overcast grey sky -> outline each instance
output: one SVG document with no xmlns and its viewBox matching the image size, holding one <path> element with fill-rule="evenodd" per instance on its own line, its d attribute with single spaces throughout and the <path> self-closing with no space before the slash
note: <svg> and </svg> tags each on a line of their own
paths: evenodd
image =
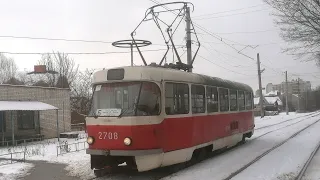
<svg viewBox="0 0 320 180">
<path fill-rule="evenodd" d="M 130 33 L 142 19 L 147 8 L 155 4 L 149 0 L 89 0 L 45 0 L 30 0 L 26 1 L 20 0 L 0 0 L 0 19 L 1 23 L 0 36 L 21 36 L 55 38 L 92 40 L 113 42 L 118 40 L 130 38 Z M 230 44 L 238 43 L 260 45 L 255 49 L 247 48 L 242 52 L 256 59 L 256 53 L 260 53 L 261 61 L 266 69 L 262 77 L 263 87 L 268 83 L 280 83 L 284 78 L 284 71 L 288 70 L 289 78 L 296 78 L 298 74 L 302 79 L 311 81 L 314 87 L 320 84 L 320 72 L 313 62 L 301 62 L 288 55 L 281 53 L 282 48 L 286 47 L 286 43 L 281 40 L 278 29 L 273 22 L 274 17 L 270 15 L 271 9 L 260 0 L 190 0 L 196 7 L 192 13 L 193 21 L 210 31 L 224 38 Z M 198 53 L 214 63 L 209 62 L 199 57 L 195 60 L 194 72 L 224 78 L 249 84 L 254 89 L 258 89 L 257 67 L 256 62 L 239 54 L 234 50 L 198 29 L 195 30 L 200 33 L 200 40 L 204 47 Z M 12 52 L 16 53 L 25 52 L 50 52 L 54 51 L 71 52 L 96 52 L 124 51 L 128 49 L 118 49 L 107 43 L 93 43 L 37 40 L 5 38 L 0 38 L 0 52 Z M 80 65 L 80 69 L 91 68 L 109 68 L 126 65 L 130 65 L 130 54 L 102 54 L 100 55 L 69 55 Z M 151 40 L 154 45 L 144 49 L 162 49 L 166 47 L 157 44 L 164 44 L 154 24 L 147 22 L 137 33 L 137 38 Z M 37 55 L 27 55 L 5 54 L 14 58 L 18 65 L 20 70 L 26 70 L 31 71 L 41 56 Z M 145 52 L 148 62 L 158 62 L 164 51 L 158 52 Z M 183 42 L 183 28 L 177 32 L 176 40 Z M 135 54 L 135 64 L 142 64 L 141 60 Z M 233 45 L 240 50 L 245 46 Z M 205 14 L 217 13 L 211 16 Z M 243 8 L 243 10 L 229 11 Z M 174 18 L 173 14 L 169 15 Z M 169 1 L 163 0 L 161 2 Z"/>
</svg>

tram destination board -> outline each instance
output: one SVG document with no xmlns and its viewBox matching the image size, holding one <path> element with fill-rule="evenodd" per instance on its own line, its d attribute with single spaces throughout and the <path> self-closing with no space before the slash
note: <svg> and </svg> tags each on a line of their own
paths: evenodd
<svg viewBox="0 0 320 180">
<path fill-rule="evenodd" d="M 107 76 L 107 80 L 123 80 L 124 78 L 124 69 L 120 68 L 122 69 L 112 69 L 108 70 Z"/>
</svg>

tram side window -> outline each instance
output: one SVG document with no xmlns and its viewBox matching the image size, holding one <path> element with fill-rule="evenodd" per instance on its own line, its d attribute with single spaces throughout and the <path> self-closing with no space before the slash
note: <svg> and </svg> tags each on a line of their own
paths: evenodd
<svg viewBox="0 0 320 180">
<path fill-rule="evenodd" d="M 238 110 L 237 97 L 237 91 L 235 90 L 230 90 L 230 111 L 236 111 Z"/>
<path fill-rule="evenodd" d="M 246 110 L 252 110 L 252 97 L 250 92 L 245 92 L 246 106 Z"/>
<path fill-rule="evenodd" d="M 205 111 L 205 90 L 204 86 L 198 85 L 192 85 L 191 88 L 192 107 L 192 113 L 204 113 Z"/>
<path fill-rule="evenodd" d="M 189 88 L 188 84 L 176 83 L 166 83 L 165 86 L 165 97 L 166 95 L 165 108 L 166 114 L 170 115 L 179 114 L 188 114 L 189 112 Z"/>
<path fill-rule="evenodd" d="M 221 112 L 229 111 L 229 94 L 228 89 L 219 88 L 218 90 L 219 92 L 220 109 Z"/>
<path fill-rule="evenodd" d="M 207 90 L 207 96 L 206 94 L 207 100 L 207 110 L 209 113 L 212 112 L 217 112 L 219 111 L 218 106 L 218 91 L 216 87 L 208 87 L 206 88 Z"/>
<path fill-rule="evenodd" d="M 239 107 L 239 111 L 245 110 L 245 95 L 243 91 L 238 91 L 238 99 Z"/>
</svg>

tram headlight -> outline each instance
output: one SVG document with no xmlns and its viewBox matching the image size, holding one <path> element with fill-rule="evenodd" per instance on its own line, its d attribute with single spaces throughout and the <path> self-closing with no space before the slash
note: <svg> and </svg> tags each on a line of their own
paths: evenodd
<svg viewBox="0 0 320 180">
<path fill-rule="evenodd" d="M 87 143 L 90 145 L 94 143 L 94 138 L 90 136 L 87 138 Z"/>
<path fill-rule="evenodd" d="M 127 146 L 131 145 L 132 141 L 130 138 L 126 137 L 124 140 L 124 144 Z"/>
</svg>

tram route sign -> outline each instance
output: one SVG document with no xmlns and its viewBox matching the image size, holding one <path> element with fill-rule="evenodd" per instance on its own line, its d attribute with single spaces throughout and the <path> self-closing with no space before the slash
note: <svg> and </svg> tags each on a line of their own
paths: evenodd
<svg viewBox="0 0 320 180">
<path fill-rule="evenodd" d="M 98 116 L 119 116 L 121 113 L 121 109 L 111 108 L 109 109 L 97 109 L 96 114 Z"/>
</svg>

